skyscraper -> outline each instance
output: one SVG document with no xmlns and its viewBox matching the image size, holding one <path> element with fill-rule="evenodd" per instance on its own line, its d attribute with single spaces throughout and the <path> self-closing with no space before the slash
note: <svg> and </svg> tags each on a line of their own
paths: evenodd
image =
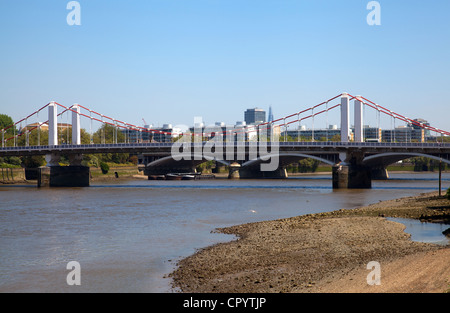
<svg viewBox="0 0 450 313">
<path fill-rule="evenodd" d="M 268 122 L 272 122 L 274 120 L 272 108 L 270 105 L 269 109 Z"/>
<path fill-rule="evenodd" d="M 244 115 L 244 119 L 247 125 L 253 124 L 257 124 L 264 123 L 266 120 L 266 112 L 262 109 L 256 108 L 252 108 L 254 109 L 248 109 L 246 110 Z"/>
</svg>

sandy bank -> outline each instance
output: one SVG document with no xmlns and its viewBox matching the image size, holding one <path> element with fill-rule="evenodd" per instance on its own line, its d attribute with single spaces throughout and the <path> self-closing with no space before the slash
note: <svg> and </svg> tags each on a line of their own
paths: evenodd
<svg viewBox="0 0 450 313">
<path fill-rule="evenodd" d="M 397 217 L 423 218 L 429 220 L 449 220 L 450 212 L 450 201 L 439 197 L 435 193 L 382 202 L 361 208 L 308 215 L 286 219 L 241 225 L 217 230 L 224 233 L 236 234 L 240 239 L 206 248 L 179 262 L 177 269 L 171 274 L 174 286 L 185 292 L 363 292 L 443 292 L 450 289 L 450 247 L 416 242 L 411 241 L 402 224 L 389 221 L 384 218 L 388 216 Z M 381 286 L 368 286 L 366 277 L 370 272 L 366 267 L 370 261 L 380 262 L 382 282 Z"/>
</svg>

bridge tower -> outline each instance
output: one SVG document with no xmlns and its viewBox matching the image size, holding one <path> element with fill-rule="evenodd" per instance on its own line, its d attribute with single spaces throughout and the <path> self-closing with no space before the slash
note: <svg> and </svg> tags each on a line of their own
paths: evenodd
<svg viewBox="0 0 450 313">
<path fill-rule="evenodd" d="M 371 188 L 372 176 L 371 169 L 366 167 L 362 164 L 363 160 L 363 154 L 358 149 L 349 147 L 346 150 L 339 153 L 340 162 L 334 165 L 332 169 L 333 181 L 333 189 L 358 188 Z M 348 93 L 342 93 L 341 98 L 341 142 L 348 143 L 350 140 L 350 101 Z M 360 97 L 359 96 L 354 99 L 354 125 L 355 129 L 354 138 L 353 138 L 355 142 L 364 142 L 363 123 L 363 105 Z"/>
<path fill-rule="evenodd" d="M 81 143 L 81 137 L 80 118 L 80 108 L 78 104 L 74 104 L 72 107 L 72 144 L 75 145 L 80 145 Z"/>
<path fill-rule="evenodd" d="M 356 96 L 356 98 L 354 101 L 354 129 L 355 127 L 354 140 L 356 142 L 364 142 L 363 121 L 364 117 L 363 116 L 363 104 L 361 100 L 361 96 Z"/>
<path fill-rule="evenodd" d="M 81 165 L 82 159 L 82 154 L 70 154 L 69 156 L 70 166 L 60 166 L 59 163 L 61 156 L 59 152 L 54 152 L 45 156 L 47 165 L 39 168 L 38 177 L 38 187 L 42 187 L 46 186 L 51 187 L 87 187 L 90 183 L 90 168 Z M 55 102 L 51 102 L 48 107 L 48 112 L 49 146 L 58 146 L 58 140 L 57 105 Z M 77 145 L 81 145 L 80 124 L 80 108 L 76 103 L 72 108 L 72 144 Z"/>
<path fill-rule="evenodd" d="M 349 142 L 350 138 L 350 121 L 349 100 L 349 96 L 348 94 L 344 92 L 341 96 L 341 107 L 340 105 L 341 111 L 341 141 L 344 142 Z"/>
</svg>

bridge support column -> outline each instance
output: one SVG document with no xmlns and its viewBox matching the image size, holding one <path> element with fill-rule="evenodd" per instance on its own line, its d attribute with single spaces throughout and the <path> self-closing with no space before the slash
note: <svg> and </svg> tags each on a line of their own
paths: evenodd
<svg viewBox="0 0 450 313">
<path fill-rule="evenodd" d="M 371 173 L 373 181 L 374 180 L 386 180 L 389 178 L 389 174 L 387 169 L 383 167 L 384 168 L 376 168 L 372 169 L 372 173 Z"/>
<path fill-rule="evenodd" d="M 333 166 L 332 173 L 333 189 L 370 189 L 372 186 L 371 169 L 361 166 L 350 165 L 344 165 L 338 164 Z"/>
<path fill-rule="evenodd" d="M 229 173 L 228 178 L 231 179 L 240 179 L 240 172 L 241 166 L 239 163 L 235 162 L 231 164 L 230 163 L 229 169 Z"/>
<path fill-rule="evenodd" d="M 348 142 L 350 138 L 350 124 L 349 103 L 349 96 L 347 93 L 343 93 L 341 97 L 341 107 L 340 105 L 341 111 L 341 142 Z"/>
<path fill-rule="evenodd" d="M 58 135 L 57 114 L 57 106 L 55 102 L 51 102 L 48 107 L 48 144 L 49 146 L 58 145 Z"/>
<path fill-rule="evenodd" d="M 251 167 L 253 168 L 247 168 L 245 167 L 240 169 L 239 174 L 239 178 L 244 179 L 255 179 L 266 178 L 281 179 L 288 178 L 287 172 L 285 168 L 279 168 L 274 171 L 261 171 L 259 167 L 257 168 Z"/>
<path fill-rule="evenodd" d="M 53 153 L 45 155 L 45 159 L 47 164 L 46 166 L 48 167 L 59 166 L 60 156 L 60 155 L 56 153 Z"/>
<path fill-rule="evenodd" d="M 354 102 L 354 129 L 355 127 L 354 140 L 356 142 L 364 142 L 363 121 L 363 107 L 360 96 L 357 96 L 357 97 Z"/>
<path fill-rule="evenodd" d="M 77 103 L 72 106 L 72 144 L 75 145 L 80 145 L 81 143 L 81 134 L 80 129 L 81 131 L 80 124 L 80 108 Z"/>
<path fill-rule="evenodd" d="M 72 154 L 68 156 L 70 157 L 69 158 L 70 166 L 82 166 L 83 156 L 82 154 Z"/>
<path fill-rule="evenodd" d="M 39 168 L 37 174 L 37 183 L 38 187 L 88 187 L 90 184 L 90 167 L 82 166 L 81 164 L 83 157 L 81 154 L 69 155 L 70 166 L 59 166 L 60 155 L 56 153 L 53 153 L 46 156 L 47 165 Z"/>
<path fill-rule="evenodd" d="M 50 167 L 40 167 L 38 170 L 38 187 L 88 187 L 90 184 L 90 168 L 83 166 L 54 166 Z"/>
<path fill-rule="evenodd" d="M 351 149 L 347 151 L 339 153 L 340 162 L 332 167 L 332 175 L 333 189 L 370 189 L 372 186 L 372 168 L 362 165 L 362 163 L 364 156 L 363 152 L 356 149 Z"/>
</svg>

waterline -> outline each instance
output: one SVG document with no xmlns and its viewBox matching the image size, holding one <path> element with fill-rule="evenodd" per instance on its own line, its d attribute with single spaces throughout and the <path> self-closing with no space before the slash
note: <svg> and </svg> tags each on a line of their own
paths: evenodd
<svg viewBox="0 0 450 313">
<path fill-rule="evenodd" d="M 446 229 L 450 228 L 450 224 L 437 223 L 423 222 L 419 220 L 413 219 L 399 218 L 395 218 L 387 217 L 387 220 L 397 222 L 402 224 L 406 226 L 405 232 L 411 234 L 411 240 L 419 242 L 430 243 L 442 245 L 446 245 L 450 244 L 450 238 L 446 237 L 443 233 Z"/>
</svg>

